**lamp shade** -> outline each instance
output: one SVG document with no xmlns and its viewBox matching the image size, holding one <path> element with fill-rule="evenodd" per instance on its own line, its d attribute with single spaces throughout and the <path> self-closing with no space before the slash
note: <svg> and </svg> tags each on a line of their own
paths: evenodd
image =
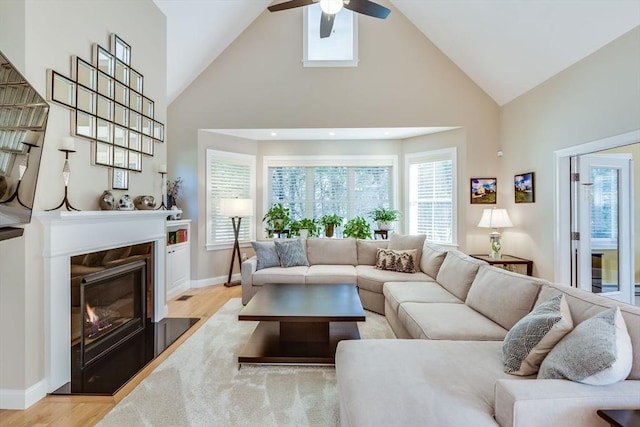
<svg viewBox="0 0 640 427">
<path fill-rule="evenodd" d="M 234 217 L 249 217 L 253 215 L 253 199 L 244 199 L 234 198 L 232 199 L 221 199 L 220 204 L 221 209 L 221 213 L 223 216 Z"/>
<path fill-rule="evenodd" d="M 483 214 L 479 223 L 478 222 L 478 227 L 485 228 L 501 228 L 512 227 L 513 225 L 509 217 L 506 209 L 497 209 L 484 209 Z"/>
</svg>

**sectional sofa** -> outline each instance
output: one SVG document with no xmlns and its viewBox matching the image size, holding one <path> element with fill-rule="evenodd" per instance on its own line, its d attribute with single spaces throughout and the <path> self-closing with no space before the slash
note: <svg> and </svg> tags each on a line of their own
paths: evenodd
<svg viewBox="0 0 640 427">
<path fill-rule="evenodd" d="M 456 250 L 448 250 L 424 241 L 424 236 L 393 236 L 389 241 L 354 241 L 350 239 L 308 239 L 304 245 L 309 266 L 257 268 L 257 258 L 242 264 L 243 302 L 247 302 L 263 283 L 324 283 L 348 281 L 356 283 L 365 308 L 384 314 L 399 339 L 342 341 L 336 351 L 336 369 L 341 425 L 349 426 L 606 426 L 596 413 L 597 409 L 640 408 L 640 309 L 591 293 L 492 267 Z M 615 367 L 589 377 L 569 380 L 575 374 L 564 366 L 557 367 L 554 362 L 571 362 L 575 337 L 598 335 L 592 325 L 596 317 L 611 313 L 612 307 L 620 307 L 615 313 L 614 348 Z M 379 247 L 407 250 L 420 244 L 419 273 L 400 273 L 376 268 L 376 253 Z M 551 330 L 533 347 L 529 341 L 541 324 L 526 322 L 540 317 L 553 303 L 562 313 L 562 320 L 547 322 Z M 598 347 L 589 343 L 584 357 L 577 361 L 590 359 Z M 518 362 L 518 371 L 512 370 L 514 354 Z M 537 379 L 537 369 L 544 371 L 545 379 Z M 588 385 L 578 381 L 604 383 L 608 385 Z"/>
</svg>

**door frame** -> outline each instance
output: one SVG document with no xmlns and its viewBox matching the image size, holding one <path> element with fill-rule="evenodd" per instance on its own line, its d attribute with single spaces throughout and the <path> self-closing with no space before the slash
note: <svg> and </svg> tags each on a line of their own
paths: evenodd
<svg viewBox="0 0 640 427">
<path fill-rule="evenodd" d="M 554 172 L 554 221 L 556 225 L 554 235 L 554 250 L 555 254 L 554 277 L 555 282 L 567 284 L 571 283 L 571 196 L 571 183 L 570 176 L 571 170 L 570 157 L 587 154 L 640 142 L 640 129 L 633 131 L 562 149 L 553 152 Z"/>
</svg>

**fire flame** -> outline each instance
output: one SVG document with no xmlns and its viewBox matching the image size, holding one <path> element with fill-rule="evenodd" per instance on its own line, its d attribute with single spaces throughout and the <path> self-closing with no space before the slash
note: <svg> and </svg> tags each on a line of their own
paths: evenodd
<svg viewBox="0 0 640 427">
<path fill-rule="evenodd" d="M 98 322 L 99 318 L 99 317 L 95 312 L 91 306 L 87 303 L 86 306 L 87 320 L 88 322 L 96 324 Z"/>
</svg>

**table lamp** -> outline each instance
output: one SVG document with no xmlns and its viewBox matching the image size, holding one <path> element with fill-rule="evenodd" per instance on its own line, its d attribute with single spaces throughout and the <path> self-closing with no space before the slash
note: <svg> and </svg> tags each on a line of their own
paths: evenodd
<svg viewBox="0 0 640 427">
<path fill-rule="evenodd" d="M 509 217 L 506 209 L 499 209 L 494 208 L 490 209 L 484 209 L 483 214 L 477 226 L 481 228 L 492 228 L 493 230 L 489 235 L 491 250 L 489 257 L 492 259 L 501 259 L 500 249 L 501 251 L 501 235 L 498 229 L 501 228 L 512 227 L 513 225 Z"/>
<path fill-rule="evenodd" d="M 235 286 L 240 284 L 239 282 L 233 283 L 231 281 L 233 267 L 236 256 L 237 255 L 239 266 L 241 262 L 239 243 L 239 234 L 242 217 L 249 217 L 253 215 L 253 199 L 246 199 L 234 198 L 232 199 L 221 199 L 220 204 L 220 209 L 221 215 L 230 217 L 232 221 L 234 233 L 234 243 L 228 277 L 228 279 L 224 286 Z"/>
</svg>

